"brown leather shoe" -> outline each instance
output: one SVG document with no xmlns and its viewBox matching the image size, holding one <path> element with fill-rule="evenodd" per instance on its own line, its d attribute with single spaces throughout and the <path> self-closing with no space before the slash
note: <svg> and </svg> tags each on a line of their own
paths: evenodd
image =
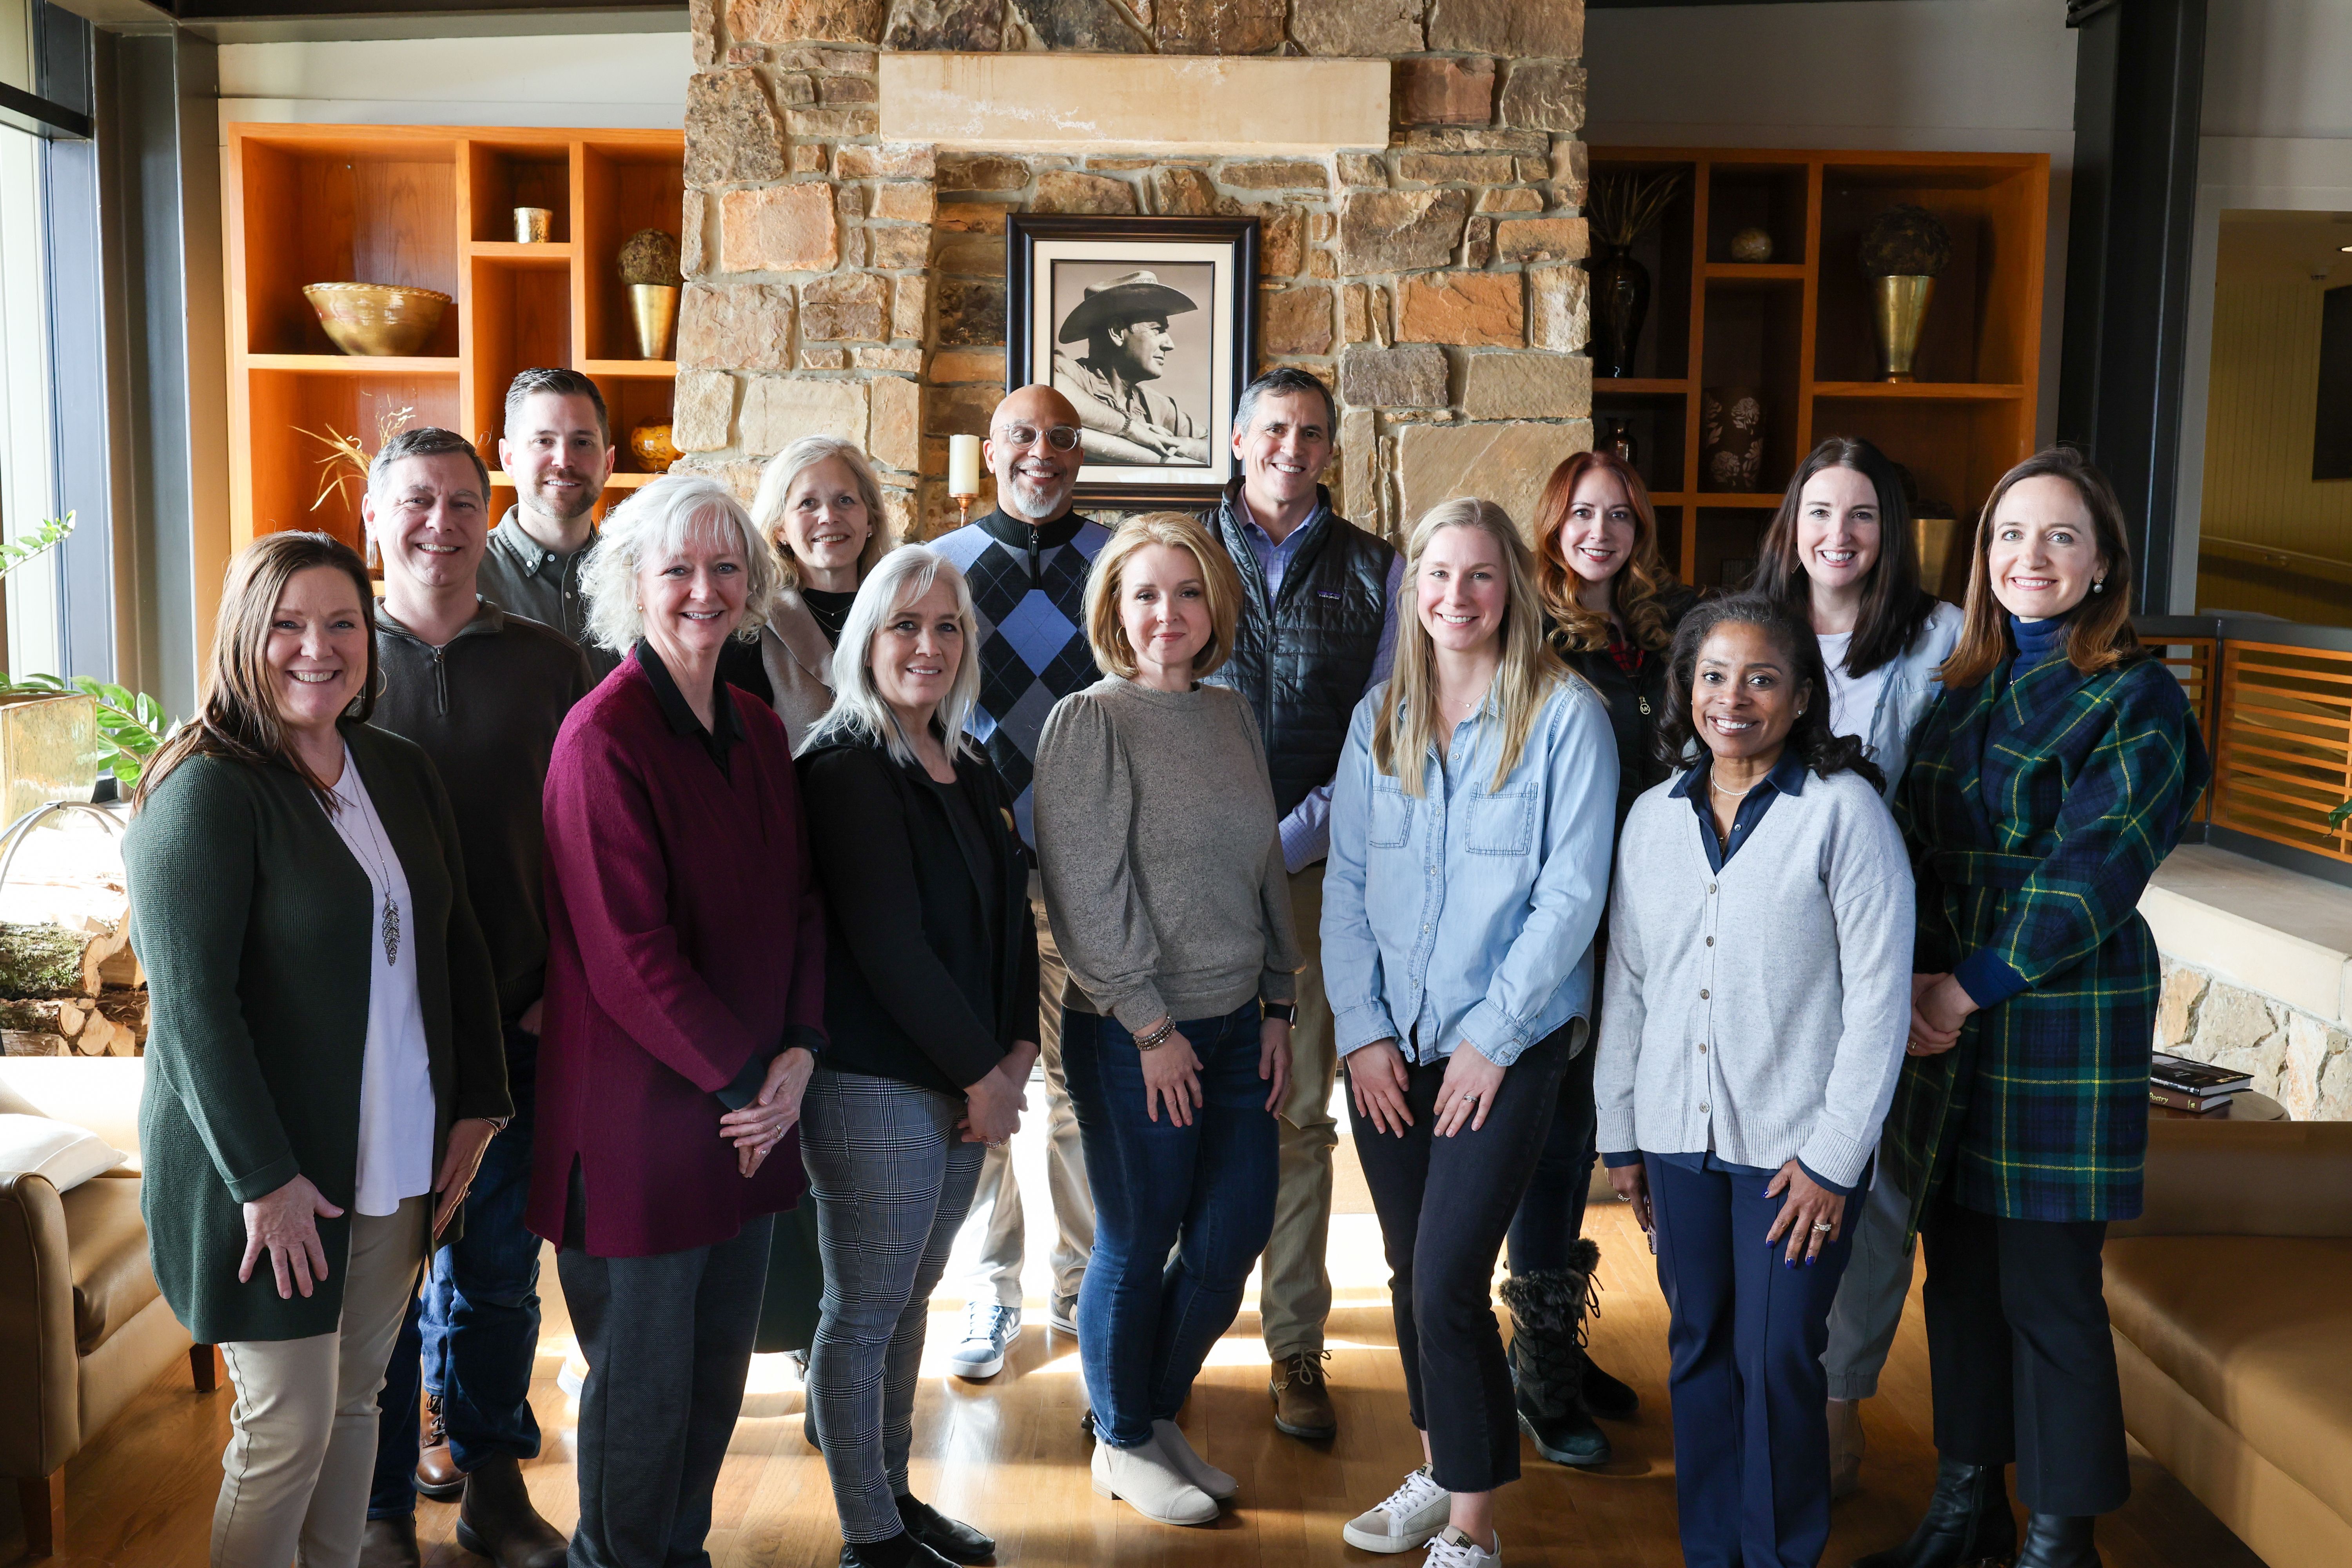
<svg viewBox="0 0 2352 1568">
<path fill-rule="evenodd" d="M 568 1540 L 537 1513 L 531 1503 L 516 1458 L 499 1454 L 466 1477 L 463 1501 L 455 1531 L 457 1542 L 467 1551 L 488 1560 L 499 1568 L 562 1568 L 568 1553 Z"/>
<path fill-rule="evenodd" d="M 419 1568 L 421 1561 L 414 1514 L 366 1521 L 359 1561 L 360 1568 Z"/>
<path fill-rule="evenodd" d="M 1302 1351 L 1273 1363 L 1268 1388 L 1276 1407 L 1275 1424 L 1283 1434 L 1312 1441 L 1325 1440 L 1336 1436 L 1337 1421 L 1321 1363 L 1328 1358 L 1328 1351 Z"/>
<path fill-rule="evenodd" d="M 465 1490 L 466 1474 L 456 1466 L 446 1431 L 441 1394 L 428 1393 L 422 1449 L 415 1473 L 415 1486 L 420 1494 L 438 1501 L 456 1501 Z"/>
</svg>

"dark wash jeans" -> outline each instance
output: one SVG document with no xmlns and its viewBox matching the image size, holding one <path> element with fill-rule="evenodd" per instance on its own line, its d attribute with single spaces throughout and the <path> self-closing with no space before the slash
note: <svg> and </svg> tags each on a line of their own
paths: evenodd
<svg viewBox="0 0 2352 1568">
<path fill-rule="evenodd" d="M 1598 1029 L 1589 1037 L 1587 1047 L 1570 1059 L 1561 1078 L 1554 1110 L 1529 1181 L 1507 1235 L 1509 1267 L 1514 1276 L 1569 1268 L 1584 1223 L 1593 1168 L 1598 1159 L 1594 1077 Z"/>
<path fill-rule="evenodd" d="M 1350 1104 L 1351 1126 L 1363 1173 L 1381 1223 L 1397 1336 L 1413 1425 L 1428 1434 L 1434 1479 L 1447 1490 L 1484 1492 L 1519 1477 L 1518 1427 L 1511 1377 L 1491 1302 L 1494 1266 L 1554 1117 L 1573 1023 L 1528 1047 L 1506 1074 L 1483 1126 L 1473 1131 L 1466 1123 L 1450 1138 L 1434 1137 L 1435 1106 L 1446 1070 L 1444 1059 L 1408 1068 L 1407 1100 L 1413 1122 L 1402 1136 L 1382 1131 Z"/>
<path fill-rule="evenodd" d="M 524 1222 L 531 1173 L 537 1038 L 509 1025 L 505 1036 L 514 1120 L 488 1143 L 465 1204 L 465 1232 L 460 1240 L 434 1253 L 418 1298 L 412 1300 L 379 1396 L 379 1439 L 369 1510 L 371 1520 L 405 1516 L 415 1510 L 415 1469 L 419 1458 L 419 1384 L 443 1394 L 445 1421 L 457 1468 L 469 1471 L 501 1453 L 530 1460 L 540 1452 L 540 1433 L 528 1400 L 540 1329 L 539 1265 L 541 1243 Z"/>
<path fill-rule="evenodd" d="M 1141 1057 L 1129 1031 L 1112 1018 L 1065 1008 L 1062 1038 L 1064 1073 L 1078 1124 L 1096 1209 L 1096 1239 L 1076 1309 L 1080 1353 L 1097 1433 L 1115 1447 L 1133 1447 L 1150 1440 L 1152 1422 L 1178 1415 L 1211 1348 L 1236 1317 L 1247 1279 L 1272 1230 L 1278 1166 L 1276 1118 L 1264 1108 L 1270 1086 L 1258 1077 L 1261 1011 L 1255 999 L 1223 1017 L 1178 1021 L 1198 1058 L 1203 1103 L 1188 1128 L 1148 1118 Z"/>
</svg>

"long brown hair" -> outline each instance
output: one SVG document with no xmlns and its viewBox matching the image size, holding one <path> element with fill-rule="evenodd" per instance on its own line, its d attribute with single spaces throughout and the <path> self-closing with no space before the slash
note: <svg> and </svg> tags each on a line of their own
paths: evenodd
<svg viewBox="0 0 2352 1568">
<path fill-rule="evenodd" d="M 1423 795 L 1425 762 L 1438 720 L 1437 673 L 1430 637 L 1417 613 L 1417 575 L 1422 558 L 1436 534 L 1446 528 L 1472 528 L 1490 536 L 1503 554 L 1507 588 L 1499 664 L 1489 692 L 1489 706 L 1499 698 L 1501 733 L 1494 785 L 1499 787 L 1517 764 L 1536 719 L 1559 682 L 1570 677 L 1544 636 L 1530 552 L 1509 515 L 1493 501 L 1459 497 L 1437 505 L 1423 517 L 1411 537 L 1404 583 L 1408 602 L 1400 607 L 1394 671 L 1373 726 L 1370 748 L 1376 771 L 1397 778 L 1405 795 Z"/>
<path fill-rule="evenodd" d="M 1666 649 L 1674 639 L 1665 594 L 1677 581 L 1664 563 L 1658 543 L 1654 511 L 1645 484 L 1631 466 L 1612 453 L 1588 451 L 1572 454 L 1556 468 L 1539 500 L 1536 528 L 1536 579 L 1544 609 L 1556 625 L 1560 641 L 1572 651 L 1602 651 L 1611 644 L 1609 616 L 1582 607 L 1575 596 L 1578 578 L 1563 554 L 1559 537 L 1579 482 L 1589 473 L 1601 472 L 1616 478 L 1627 493 L 1635 520 L 1633 544 L 1612 585 L 1614 606 L 1633 643 L 1654 653 Z"/>
<path fill-rule="evenodd" d="M 2104 572 L 2103 591 L 2086 594 L 2069 614 L 2066 657 L 2077 670 L 2087 675 L 2143 657 L 2130 621 L 2132 563 L 2121 503 L 2106 477 L 2073 447 L 2060 446 L 2040 452 L 2010 469 L 1994 487 L 1979 515 L 1960 637 L 1938 675 L 1947 689 L 1967 688 L 1987 678 L 2012 652 L 2006 610 L 1992 591 L 1988 565 L 1994 516 L 2003 498 L 2018 483 L 2039 477 L 2060 477 L 2073 485 L 2088 512 Z"/>
<path fill-rule="evenodd" d="M 352 578 L 369 632 L 366 679 L 347 716 L 362 722 L 371 716 L 379 683 L 373 595 L 364 562 L 350 546 L 323 532 L 289 531 L 264 535 L 233 556 L 226 574 L 201 712 L 168 740 L 145 769 L 134 796 L 134 810 L 144 803 L 180 763 L 195 755 L 222 756 L 259 767 L 282 763 L 324 798 L 329 790 L 294 751 L 266 654 L 273 613 L 293 577 L 316 566 L 338 569 Z"/>
<path fill-rule="evenodd" d="M 1900 470 L 1874 443 L 1856 437 L 1833 437 L 1822 441 L 1799 467 L 1764 537 L 1752 588 L 1785 605 L 1810 623 L 1810 581 L 1801 563 L 1797 539 L 1803 489 L 1812 477 L 1831 467 L 1856 470 L 1873 485 L 1880 521 L 1880 544 L 1865 585 L 1843 668 L 1849 675 L 1860 678 L 1899 657 L 1926 626 L 1937 601 L 1922 588 L 1908 504 Z"/>
</svg>

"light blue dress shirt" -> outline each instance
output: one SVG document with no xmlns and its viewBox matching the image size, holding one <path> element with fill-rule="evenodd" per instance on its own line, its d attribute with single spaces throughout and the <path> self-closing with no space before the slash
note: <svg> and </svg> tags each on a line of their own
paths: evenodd
<svg viewBox="0 0 2352 1568">
<path fill-rule="evenodd" d="M 1276 544 L 1255 520 L 1244 501 L 1238 504 L 1244 539 L 1255 558 L 1266 584 L 1269 604 L 1279 596 L 1281 585 L 1297 555 L 1331 514 L 1328 504 L 1320 504 L 1310 517 Z M 1313 790 L 1281 821 L 1278 829 L 1287 870 L 1295 874 L 1326 857 L 1328 850 L 1331 787 L 1328 784 Z M 1391 562 L 1386 584 L 1387 610 L 1366 687 L 1367 693 L 1389 679 L 1392 668 L 1405 563 L 1402 552 Z"/>
<path fill-rule="evenodd" d="M 1394 1039 L 1409 1062 L 1435 1062 L 1466 1040 L 1495 1064 L 1508 1068 L 1526 1048 L 1591 1009 L 1594 933 L 1607 904 L 1618 777 L 1617 752 L 1604 702 L 1583 679 L 1570 675 L 1544 703 L 1513 771 L 1493 787 L 1501 731 L 1495 701 L 1454 730 L 1445 762 L 1431 747 L 1419 798 L 1373 768 L 1370 736 L 1388 685 L 1377 686 L 1357 708 L 1334 787 L 1322 921 L 1324 980 L 1342 1057 L 1379 1039 Z"/>
</svg>

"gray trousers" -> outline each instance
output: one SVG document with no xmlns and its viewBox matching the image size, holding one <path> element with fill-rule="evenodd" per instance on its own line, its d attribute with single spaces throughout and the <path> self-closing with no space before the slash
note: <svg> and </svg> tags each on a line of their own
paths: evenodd
<svg viewBox="0 0 2352 1568">
<path fill-rule="evenodd" d="M 1850 1230 L 1852 1250 L 1829 1316 L 1827 1345 L 1822 1360 L 1828 1377 L 1827 1397 L 1839 1400 L 1861 1400 L 1875 1396 L 1879 1376 L 1897 1331 L 1912 1279 L 1916 1245 L 1905 1241 L 1910 1203 L 1880 1159 L 1874 1187 L 1862 1196 Z"/>
<path fill-rule="evenodd" d="M 818 1068 L 803 1100 L 802 1153 L 817 1206 L 825 1290 L 808 1371 L 807 1388 L 845 1543 L 887 1541 L 903 1531 L 895 1499 L 907 1493 L 913 1410 L 929 1300 L 971 1199 L 984 1146 L 963 1141 L 956 1126 L 962 1100 L 898 1080 Z"/>
<path fill-rule="evenodd" d="M 577 1429 L 579 1520 L 570 1547 L 569 1568 L 709 1568 L 704 1541 L 710 1527 L 715 1485 L 740 1412 L 766 1275 L 772 1219 L 761 1215 L 728 1242 L 643 1258 L 597 1258 L 573 1244 L 558 1250 L 559 1275 L 588 1373 L 581 1393 Z M 577 1222 L 586 1207 L 575 1171 L 570 1211 Z"/>
</svg>

